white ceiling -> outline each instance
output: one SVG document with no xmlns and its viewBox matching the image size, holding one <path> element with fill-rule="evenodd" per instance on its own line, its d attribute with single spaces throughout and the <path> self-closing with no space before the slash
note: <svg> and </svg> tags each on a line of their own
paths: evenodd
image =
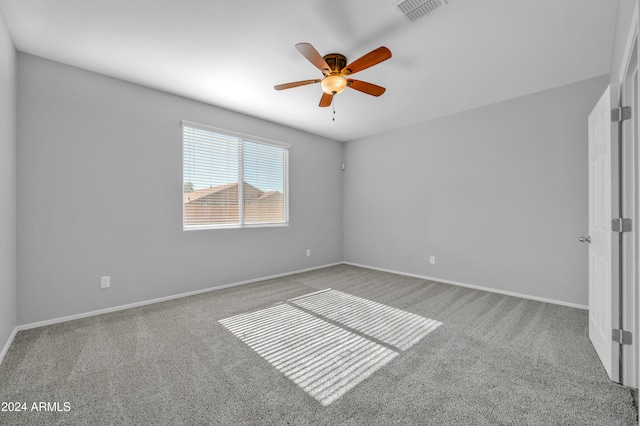
<svg viewBox="0 0 640 426">
<path fill-rule="evenodd" d="M 0 0 L 0 5 L 18 50 L 126 80 L 342 141 L 349 140 L 609 73 L 618 1 L 605 0 L 453 0 L 413 23 L 399 13 L 392 0 L 115 0 Z M 387 87 L 387 92 L 378 99 L 350 89 L 335 97 L 336 120 L 332 122 L 332 109 L 317 107 L 322 91 L 318 84 L 275 92 L 275 84 L 322 77 L 320 72 L 293 47 L 299 41 L 312 43 L 321 54 L 342 53 L 351 61 L 384 44 L 394 53 L 391 59 L 352 77 Z"/>
</svg>

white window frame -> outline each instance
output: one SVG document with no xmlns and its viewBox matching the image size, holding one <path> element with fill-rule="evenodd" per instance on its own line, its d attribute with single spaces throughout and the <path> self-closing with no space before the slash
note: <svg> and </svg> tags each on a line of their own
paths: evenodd
<svg viewBox="0 0 640 426">
<path fill-rule="evenodd" d="M 183 231 L 222 229 L 255 228 L 272 227 L 281 227 L 289 225 L 289 152 L 291 145 L 286 143 L 220 128 L 206 125 L 185 120 L 182 120 L 182 130 L 181 134 L 182 140 L 182 187 L 181 200 L 183 200 L 184 195 L 184 129 L 186 127 L 219 134 L 240 139 L 240 157 L 238 167 L 238 212 L 240 223 L 234 224 L 203 225 L 195 226 L 185 226 L 185 217 L 184 200 L 182 207 L 182 223 Z M 284 200 L 284 222 L 264 223 L 254 223 L 244 224 L 244 158 L 243 154 L 245 141 L 267 145 L 285 149 L 285 155 L 284 186 L 283 190 Z"/>
</svg>

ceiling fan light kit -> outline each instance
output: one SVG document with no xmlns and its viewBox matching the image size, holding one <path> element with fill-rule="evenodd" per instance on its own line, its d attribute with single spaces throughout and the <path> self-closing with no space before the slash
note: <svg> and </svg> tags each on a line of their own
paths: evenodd
<svg viewBox="0 0 640 426">
<path fill-rule="evenodd" d="M 327 94 L 334 95 L 342 92 L 347 86 L 348 82 L 343 76 L 339 75 L 330 75 L 321 80 L 321 84 L 322 90 Z"/>
<path fill-rule="evenodd" d="M 339 94 L 348 87 L 372 96 L 380 96 L 387 90 L 380 86 L 362 81 L 345 78 L 350 75 L 373 66 L 388 59 L 392 56 L 391 51 L 383 46 L 371 51 L 348 65 L 345 55 L 334 53 L 322 57 L 310 43 L 299 43 L 295 46 L 301 54 L 323 73 L 323 79 L 306 80 L 273 86 L 277 90 L 282 90 L 320 82 L 323 92 L 319 105 L 321 107 L 327 107 L 331 105 L 334 95 Z"/>
</svg>

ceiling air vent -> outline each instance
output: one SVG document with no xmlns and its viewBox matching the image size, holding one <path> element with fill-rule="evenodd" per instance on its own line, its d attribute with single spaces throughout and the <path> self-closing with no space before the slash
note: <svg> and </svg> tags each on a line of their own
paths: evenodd
<svg viewBox="0 0 640 426">
<path fill-rule="evenodd" d="M 396 6 L 409 20 L 414 21 L 424 16 L 429 14 L 441 6 L 445 3 L 448 4 L 448 0 L 404 0 L 395 4 Z"/>
</svg>

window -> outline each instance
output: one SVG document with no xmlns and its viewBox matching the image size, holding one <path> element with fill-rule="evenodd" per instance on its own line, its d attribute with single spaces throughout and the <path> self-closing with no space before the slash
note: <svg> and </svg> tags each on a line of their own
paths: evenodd
<svg viewBox="0 0 640 426">
<path fill-rule="evenodd" d="M 288 224 L 288 145 L 183 121 L 183 229 L 192 229 L 284 225 Z"/>
</svg>

